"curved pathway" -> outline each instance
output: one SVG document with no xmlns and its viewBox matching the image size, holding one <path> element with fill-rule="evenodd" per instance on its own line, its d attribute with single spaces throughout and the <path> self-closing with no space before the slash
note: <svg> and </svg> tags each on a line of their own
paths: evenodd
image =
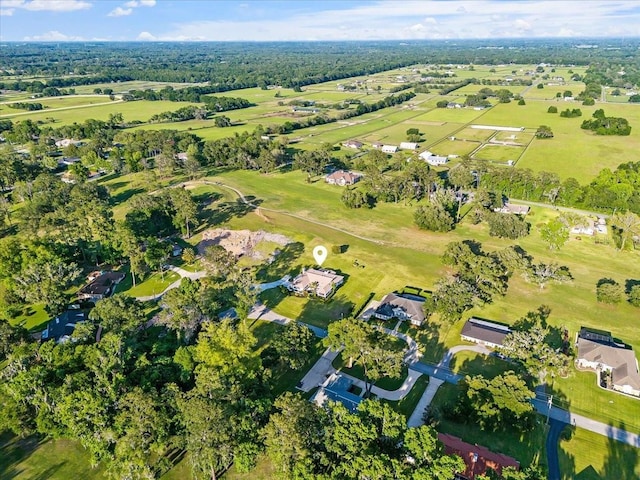
<svg viewBox="0 0 640 480">
<path fill-rule="evenodd" d="M 180 279 L 176 281 L 171 284 L 161 292 L 155 295 L 135 297 L 137 301 L 151 301 L 156 300 L 160 298 L 168 291 L 175 288 L 179 287 L 181 283 L 183 278 L 188 278 L 192 280 L 196 280 L 202 278 L 206 276 L 206 271 L 190 272 L 185 270 L 181 268 L 175 266 L 171 266 L 168 270 L 174 271 L 180 275 Z"/>
</svg>

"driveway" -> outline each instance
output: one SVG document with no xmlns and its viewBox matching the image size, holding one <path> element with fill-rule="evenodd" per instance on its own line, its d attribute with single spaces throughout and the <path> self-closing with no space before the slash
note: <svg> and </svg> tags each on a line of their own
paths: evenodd
<svg viewBox="0 0 640 480">
<path fill-rule="evenodd" d="M 546 440 L 546 445 L 548 468 L 548 480 L 561 480 L 561 475 L 558 452 L 560 435 L 567 424 L 561 421 L 553 419 L 550 419 L 550 428 Z"/>
</svg>

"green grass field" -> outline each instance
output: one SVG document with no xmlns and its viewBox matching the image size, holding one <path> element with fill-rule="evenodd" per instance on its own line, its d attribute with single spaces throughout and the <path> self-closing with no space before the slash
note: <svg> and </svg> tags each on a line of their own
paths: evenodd
<svg viewBox="0 0 640 480">
<path fill-rule="evenodd" d="M 566 427 L 563 435 L 567 434 L 568 441 L 565 437 L 560 443 L 559 450 L 560 465 L 563 480 L 598 480 L 602 479 L 633 480 L 640 478 L 640 454 L 638 449 L 622 443 L 610 440 L 602 436 L 580 428 Z"/>
<path fill-rule="evenodd" d="M 496 145 L 487 144 L 478 150 L 473 156 L 473 158 L 503 163 L 511 160 L 515 163 L 525 151 L 523 147 Z"/>
</svg>

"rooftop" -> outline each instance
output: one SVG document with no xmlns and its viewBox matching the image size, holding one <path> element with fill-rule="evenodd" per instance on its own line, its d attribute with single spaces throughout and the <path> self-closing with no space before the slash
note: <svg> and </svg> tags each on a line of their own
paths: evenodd
<svg viewBox="0 0 640 480">
<path fill-rule="evenodd" d="M 488 321 L 477 319 L 472 317 L 464 324 L 461 335 L 497 345 L 501 345 L 507 334 L 511 333 L 511 329 L 509 327 Z"/>
</svg>

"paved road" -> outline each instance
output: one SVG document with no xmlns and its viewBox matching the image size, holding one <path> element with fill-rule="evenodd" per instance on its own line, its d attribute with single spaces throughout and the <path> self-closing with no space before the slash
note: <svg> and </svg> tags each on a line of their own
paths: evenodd
<svg viewBox="0 0 640 480">
<path fill-rule="evenodd" d="M 532 401 L 534 407 L 537 412 L 545 416 L 548 414 L 550 419 L 576 426 L 638 448 L 640 448 L 640 435 L 631 433 L 627 431 L 568 411 L 554 406 L 552 406 L 550 410 L 546 399 L 537 398 Z"/>
<path fill-rule="evenodd" d="M 559 462 L 558 449 L 559 445 L 558 445 L 560 436 L 563 430 L 568 425 L 565 423 L 555 419 L 550 419 L 550 428 L 547 435 L 546 441 L 546 445 L 548 469 L 548 480 L 561 480 L 561 474 Z"/>
</svg>

